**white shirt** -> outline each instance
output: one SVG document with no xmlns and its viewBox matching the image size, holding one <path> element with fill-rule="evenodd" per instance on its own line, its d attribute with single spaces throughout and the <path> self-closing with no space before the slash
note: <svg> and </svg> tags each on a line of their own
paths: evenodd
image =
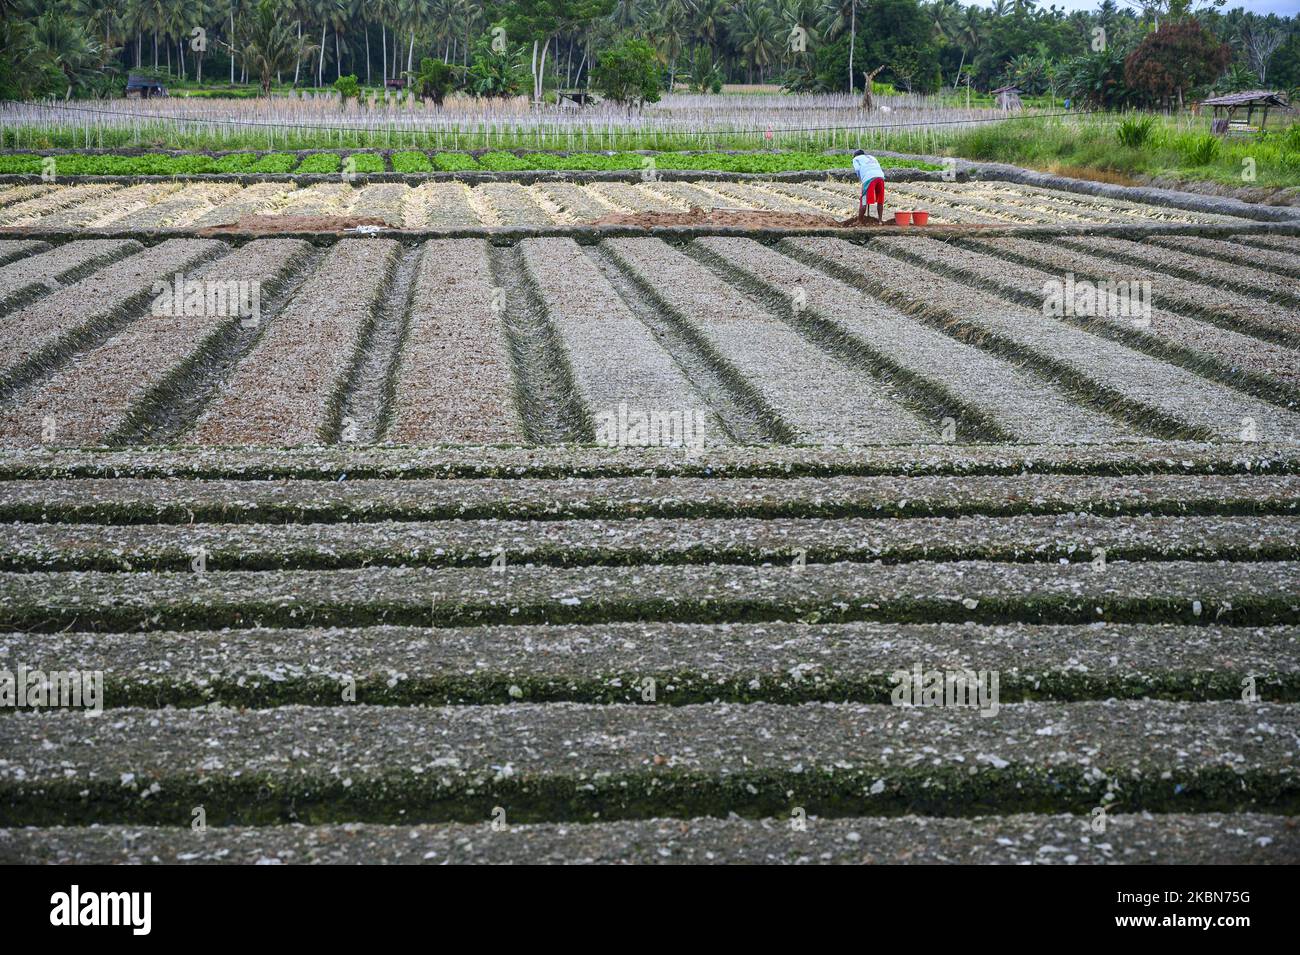
<svg viewBox="0 0 1300 955">
<path fill-rule="evenodd" d="M 861 182 L 865 184 L 876 178 L 884 179 L 883 169 L 877 159 L 873 156 L 865 154 L 853 158 L 852 165 Z"/>
</svg>

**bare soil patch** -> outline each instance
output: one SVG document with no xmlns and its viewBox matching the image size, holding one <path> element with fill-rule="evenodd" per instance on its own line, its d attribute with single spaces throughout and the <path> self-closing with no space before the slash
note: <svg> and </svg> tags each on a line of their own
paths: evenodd
<svg viewBox="0 0 1300 955">
<path fill-rule="evenodd" d="M 856 218 L 841 220 L 825 214 L 752 210 L 707 209 L 693 207 L 687 212 L 651 212 L 610 214 L 597 219 L 592 225 L 627 225 L 651 228 L 655 227 L 704 225 L 713 226 L 732 226 L 744 228 L 776 228 L 780 229 L 803 228 L 851 228 L 857 226 Z M 867 225 L 874 226 L 879 224 L 870 220 Z"/>
<path fill-rule="evenodd" d="M 387 221 L 377 217 L 299 216 L 281 216 L 247 215 L 233 223 L 217 225 L 198 230 L 197 234 L 203 236 L 234 232 L 249 233 L 257 235 L 270 235 L 286 233 L 339 233 L 361 226 L 373 226 L 388 230 L 393 228 Z"/>
</svg>

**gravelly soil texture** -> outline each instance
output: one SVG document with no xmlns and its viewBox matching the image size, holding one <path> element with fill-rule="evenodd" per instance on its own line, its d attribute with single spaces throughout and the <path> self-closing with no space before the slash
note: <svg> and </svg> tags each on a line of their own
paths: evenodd
<svg viewBox="0 0 1300 955">
<path fill-rule="evenodd" d="M 0 861 L 144 863 L 1298 863 L 1300 853 L 1300 340 L 1294 310 L 1300 239 L 1220 214 L 1008 184 L 904 183 L 890 196 L 953 221 L 996 226 L 1059 223 L 1077 231 L 951 243 L 889 229 L 848 236 L 599 236 L 580 225 L 600 218 L 760 215 L 786 223 L 847 215 L 855 196 L 842 182 L 701 182 L 183 186 L 39 188 L 0 205 L 0 222 L 24 230 L 141 224 L 139 234 L 0 237 L 0 323 L 11 346 L 0 363 Z M 564 235 L 347 233 L 357 220 L 416 229 L 559 224 Z M 292 226 L 295 237 L 193 234 L 228 219 Z M 1148 310 L 1114 312 L 1109 282 L 1149 283 Z M 1077 227 L 1105 221 L 1134 231 L 1079 241 Z M 1180 245 L 1147 222 L 1209 228 Z M 1049 307 L 1055 281 L 1071 284 L 1069 308 Z"/>
</svg>

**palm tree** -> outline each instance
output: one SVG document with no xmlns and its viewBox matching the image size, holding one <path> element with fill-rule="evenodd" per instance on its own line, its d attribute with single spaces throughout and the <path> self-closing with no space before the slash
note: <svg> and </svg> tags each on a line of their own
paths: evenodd
<svg viewBox="0 0 1300 955">
<path fill-rule="evenodd" d="M 170 0 L 165 21 L 165 32 L 168 38 L 175 41 L 178 57 L 179 74 L 183 80 L 187 76 L 185 51 L 192 37 L 192 32 L 195 27 L 202 27 L 206 22 L 208 4 L 206 0 Z"/>
<path fill-rule="evenodd" d="M 675 84 L 678 57 L 689 35 L 689 11 L 686 0 L 665 0 L 657 10 L 647 32 L 655 37 L 662 56 L 669 68 L 669 91 Z"/>
<path fill-rule="evenodd" d="M 782 60 L 791 66 L 802 63 L 806 72 L 811 77 L 810 58 L 820 38 L 817 25 L 820 5 L 819 0 L 775 0 L 774 6 L 775 14 L 782 27 Z M 792 41 L 796 27 L 804 32 L 805 48 L 802 52 L 795 49 Z"/>
<path fill-rule="evenodd" d="M 727 14 L 728 0 L 694 0 L 693 10 L 694 38 L 708 46 L 711 61 L 717 61 L 719 43 L 725 30 L 725 19 Z"/>
<path fill-rule="evenodd" d="M 417 33 L 423 33 L 429 25 L 432 11 L 426 0 L 399 0 L 399 8 L 402 24 L 409 36 L 406 69 L 408 76 L 407 81 L 409 86 L 411 81 L 410 76 L 414 71 L 414 52 Z"/>
<path fill-rule="evenodd" d="M 0 50 L 3 50 L 15 84 L 22 98 L 31 98 L 37 91 L 38 83 L 45 75 L 42 62 L 35 42 L 32 22 L 14 17 L 0 17 Z"/>
<path fill-rule="evenodd" d="M 215 11 L 215 5 L 213 0 L 193 0 L 192 11 L 196 19 L 197 24 L 203 26 L 205 30 L 210 17 Z M 203 59 L 206 52 L 206 43 L 199 49 L 195 50 L 196 70 L 196 76 L 197 82 L 202 83 L 203 77 Z"/>
<path fill-rule="evenodd" d="M 143 32 L 148 32 L 152 34 L 153 55 L 153 67 L 156 71 L 159 65 L 158 46 L 159 33 L 164 32 L 169 12 L 166 0 L 139 0 L 138 18 Z"/>
<path fill-rule="evenodd" d="M 847 30 L 849 34 L 849 49 L 848 68 L 850 93 L 854 92 L 856 80 L 854 69 L 854 61 L 856 42 L 856 16 L 858 0 L 828 0 L 823 12 L 822 23 L 823 32 L 827 39 L 835 40 Z"/>
<path fill-rule="evenodd" d="M 280 17 L 282 6 L 277 0 L 261 0 L 248 22 L 247 36 L 238 50 L 231 49 L 250 66 L 250 72 L 258 76 L 263 95 L 269 95 L 274 77 L 302 56 L 309 55 L 312 51 L 298 35 L 298 21 L 288 22 Z"/>
<path fill-rule="evenodd" d="M 381 59 L 382 81 L 385 84 L 388 78 L 387 39 L 387 24 L 390 20 L 396 0 L 370 0 L 364 6 L 365 15 L 371 16 L 381 24 Z"/>
<path fill-rule="evenodd" d="M 625 30 L 631 29 L 641 23 L 644 15 L 639 0 L 616 0 L 609 15 L 609 20 L 615 27 Z"/>
<path fill-rule="evenodd" d="M 462 53 L 462 65 L 468 67 L 472 43 L 472 37 L 476 29 L 481 31 L 484 26 L 485 14 L 483 4 L 475 0 L 456 0 L 456 14 L 463 38 Z"/>
<path fill-rule="evenodd" d="M 336 79 L 341 78 L 341 70 L 342 58 L 345 52 L 351 55 L 351 49 L 346 39 L 346 34 L 360 0 L 338 0 L 337 4 L 332 4 L 328 9 L 334 40 L 336 71 Z"/>
<path fill-rule="evenodd" d="M 284 0 L 281 15 L 295 19 L 296 35 L 300 43 L 304 40 L 303 29 L 303 23 L 308 21 L 314 14 L 314 0 Z M 294 67 L 293 86 L 297 87 L 300 77 L 302 57 L 300 55 L 295 61 Z M 306 43 L 302 47 L 306 49 Z"/>
<path fill-rule="evenodd" d="M 735 7 L 729 23 L 729 28 L 736 42 L 737 49 L 745 60 L 748 79 L 752 83 L 754 69 L 758 70 L 759 82 L 763 80 L 765 70 L 779 57 L 783 39 L 781 27 L 770 7 L 759 0 L 741 0 Z"/>
<path fill-rule="evenodd" d="M 953 85 L 954 91 L 960 81 L 967 56 L 974 61 L 975 55 L 986 39 L 987 29 L 983 10 L 972 5 L 963 8 L 955 37 L 962 50 L 961 61 Z M 969 87 L 967 97 L 969 100 Z"/>
<path fill-rule="evenodd" d="M 113 40 L 121 36 L 120 31 L 124 22 L 124 4 L 119 0 L 74 0 L 70 5 L 73 16 L 80 21 L 88 24 L 95 33 L 103 37 L 103 51 L 106 57 L 114 45 Z"/>
<path fill-rule="evenodd" d="M 74 86 L 87 79 L 99 67 L 103 49 L 96 40 L 87 34 L 83 26 L 71 17 L 55 10 L 47 10 L 32 23 L 29 41 L 38 63 L 58 67 L 67 81 L 69 94 Z"/>
<path fill-rule="evenodd" d="M 927 9 L 932 22 L 933 36 L 938 40 L 944 43 L 951 43 L 957 38 L 962 26 L 962 8 L 960 0 L 936 0 Z"/>
<path fill-rule="evenodd" d="M 323 76 L 324 61 L 327 49 L 326 42 L 326 31 L 344 9 L 344 0 L 315 0 L 314 7 L 314 13 L 321 24 L 321 37 L 318 49 L 319 55 L 316 87 L 324 87 Z"/>
</svg>

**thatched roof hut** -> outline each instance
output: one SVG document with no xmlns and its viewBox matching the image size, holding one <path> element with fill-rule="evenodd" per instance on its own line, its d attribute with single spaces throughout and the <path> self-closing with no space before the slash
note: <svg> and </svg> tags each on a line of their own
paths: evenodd
<svg viewBox="0 0 1300 955">
<path fill-rule="evenodd" d="M 1281 94 L 1266 90 L 1253 90 L 1214 96 L 1201 101 L 1200 107 L 1213 107 L 1215 119 L 1211 130 L 1220 135 L 1229 132 L 1252 132 L 1256 131 L 1251 125 L 1255 109 L 1262 109 L 1260 130 L 1265 126 L 1269 109 L 1275 108 L 1290 109 L 1290 105 Z M 1235 119 L 1236 110 L 1246 108 L 1246 119 L 1243 121 Z"/>
</svg>

